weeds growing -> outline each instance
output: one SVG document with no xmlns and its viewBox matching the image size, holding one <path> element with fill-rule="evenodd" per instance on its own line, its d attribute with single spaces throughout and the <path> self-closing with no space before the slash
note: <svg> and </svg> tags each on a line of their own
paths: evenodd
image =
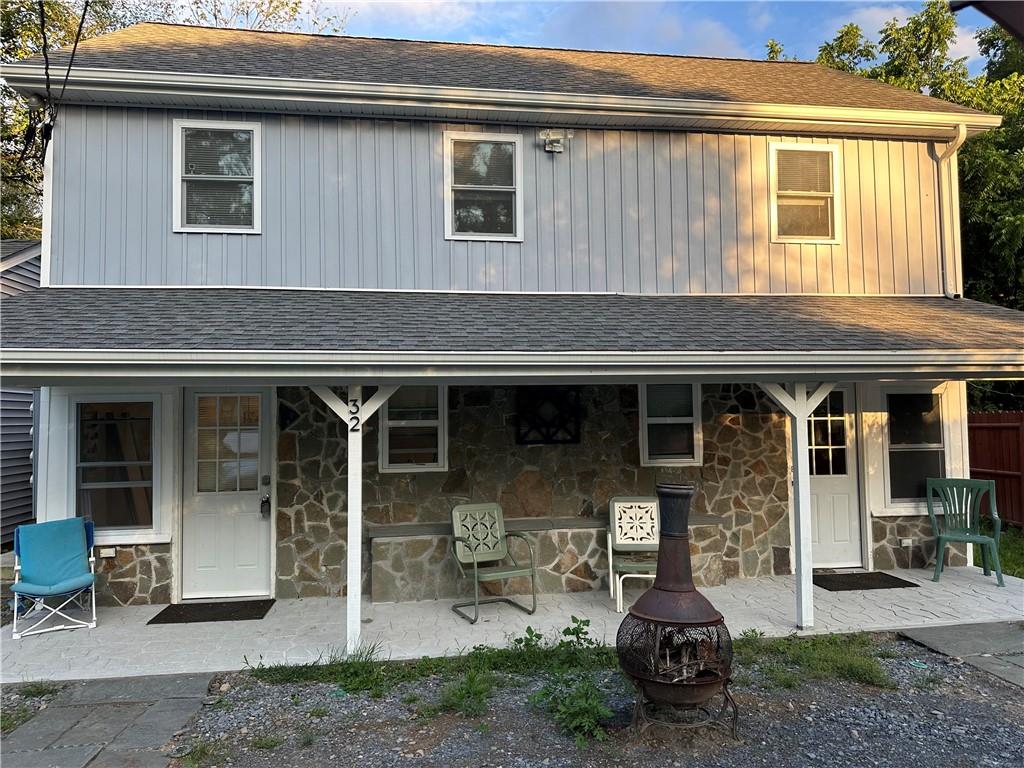
<svg viewBox="0 0 1024 768">
<path fill-rule="evenodd" d="M 842 635 L 822 635 L 805 637 L 765 638 L 760 632 L 747 630 L 734 641 L 735 660 L 742 666 L 757 667 L 771 687 L 792 688 L 798 686 L 802 676 L 825 680 L 844 680 L 889 689 L 894 688 L 895 684 L 879 662 L 880 642 L 865 633 Z"/>
</svg>

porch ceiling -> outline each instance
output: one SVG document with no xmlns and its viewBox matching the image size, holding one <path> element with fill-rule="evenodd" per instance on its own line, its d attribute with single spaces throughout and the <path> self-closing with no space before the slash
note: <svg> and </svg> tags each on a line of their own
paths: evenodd
<svg viewBox="0 0 1024 768">
<path fill-rule="evenodd" d="M 902 296 L 743 295 L 651 296 L 612 294 L 560 294 L 311 290 L 244 288 L 48 288 L 4 300 L 0 338 L 6 378 L 39 383 L 133 376 L 149 379 L 198 380 L 230 377 L 271 382 L 399 381 L 427 376 L 453 381 L 559 378 L 623 380 L 664 376 L 739 380 L 802 379 L 1021 377 L 1024 373 L 1024 313 L 962 299 Z"/>
</svg>

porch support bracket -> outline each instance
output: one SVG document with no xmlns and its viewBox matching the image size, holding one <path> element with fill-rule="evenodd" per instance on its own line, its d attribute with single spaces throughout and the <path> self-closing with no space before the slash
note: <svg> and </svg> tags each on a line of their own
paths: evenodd
<svg viewBox="0 0 1024 768">
<path fill-rule="evenodd" d="M 759 383 L 760 388 L 768 394 L 790 417 L 793 484 L 796 581 L 796 611 L 798 628 L 805 629 L 813 627 L 813 565 L 809 452 L 808 441 L 808 418 L 833 389 L 836 384 L 829 382 L 821 383 L 814 387 L 802 382 L 789 384 Z"/>
<path fill-rule="evenodd" d="M 347 552 L 346 651 L 351 654 L 359 648 L 361 640 L 362 544 L 363 536 L 362 527 L 362 432 L 364 424 L 399 387 L 392 385 L 381 385 L 371 397 L 364 401 L 362 397 L 362 385 L 348 385 L 345 401 L 327 386 L 315 385 L 310 388 L 324 403 L 332 411 L 348 425 L 347 438 Z"/>
</svg>

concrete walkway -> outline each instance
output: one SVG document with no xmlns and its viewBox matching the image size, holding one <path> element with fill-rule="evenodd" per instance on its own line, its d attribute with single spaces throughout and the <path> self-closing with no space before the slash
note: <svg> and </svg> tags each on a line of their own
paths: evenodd
<svg viewBox="0 0 1024 768">
<path fill-rule="evenodd" d="M 162 606 L 146 606 L 100 610 L 97 629 L 53 633 L 12 642 L 8 626 L 2 633 L 2 681 L 59 680 L 235 670 L 247 663 L 304 663 L 344 647 L 344 598 L 279 600 L 261 621 L 161 625 L 145 624 Z M 504 646 L 509 635 L 521 635 L 529 625 L 551 638 L 570 623 L 571 615 L 590 619 L 592 636 L 612 643 L 621 618 L 607 592 L 539 595 L 538 612 L 531 617 L 506 605 L 483 606 L 479 624 L 471 626 L 450 611 L 451 600 L 365 605 L 363 641 L 380 643 L 383 655 L 398 659 L 457 653 L 478 644 Z M 931 570 L 901 570 L 893 574 L 919 584 L 917 588 L 836 592 L 814 588 L 815 632 L 889 631 L 977 622 L 1008 621 L 1024 619 L 1024 580 L 1006 577 L 1006 588 L 999 588 L 977 568 L 949 568 L 938 583 L 931 582 Z M 773 637 L 795 632 L 794 576 L 781 576 L 733 581 L 727 585 L 702 590 L 724 615 L 733 635 L 751 627 Z M 627 594 L 627 605 L 641 593 L 639 589 Z"/>
<path fill-rule="evenodd" d="M 44 709 L 3 739 L 3 768 L 162 768 L 166 768 L 170 759 L 160 750 L 200 707 L 211 677 L 208 673 L 98 680 L 71 683 Z"/>
<path fill-rule="evenodd" d="M 971 624 L 948 627 L 929 627 L 910 630 L 903 633 L 908 638 L 941 654 L 962 659 L 965 663 L 987 672 L 1005 681 L 1024 688 L 1024 622 L 1002 622 Z"/>
</svg>

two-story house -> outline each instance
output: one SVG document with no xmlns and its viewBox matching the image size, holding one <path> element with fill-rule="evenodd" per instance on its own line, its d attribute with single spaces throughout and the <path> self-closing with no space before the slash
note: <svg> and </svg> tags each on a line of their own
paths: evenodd
<svg viewBox="0 0 1024 768">
<path fill-rule="evenodd" d="M 925 477 L 967 475 L 965 379 L 1022 375 L 1022 314 L 962 299 L 956 150 L 966 138 L 998 125 L 999 118 L 813 64 L 334 37 L 143 24 L 82 43 L 71 69 L 46 163 L 42 290 L 3 302 L 4 374 L 14 383 L 42 387 L 37 480 L 40 520 L 88 514 L 98 526 L 105 597 L 123 604 L 253 596 L 347 595 L 349 644 L 358 642 L 361 595 L 390 602 L 452 596 L 459 590 L 449 546 L 451 507 L 467 501 L 495 501 L 535 543 L 543 591 L 601 589 L 608 569 L 604 534 L 610 497 L 650 495 L 658 478 L 695 481 L 694 567 L 702 584 L 796 572 L 796 624 L 812 625 L 812 567 L 922 567 L 933 554 L 923 499 Z M 44 65 L 34 59 L 5 67 L 6 80 L 21 93 L 47 99 Z M 67 52 L 51 55 L 51 77 L 68 65 Z"/>
</svg>

